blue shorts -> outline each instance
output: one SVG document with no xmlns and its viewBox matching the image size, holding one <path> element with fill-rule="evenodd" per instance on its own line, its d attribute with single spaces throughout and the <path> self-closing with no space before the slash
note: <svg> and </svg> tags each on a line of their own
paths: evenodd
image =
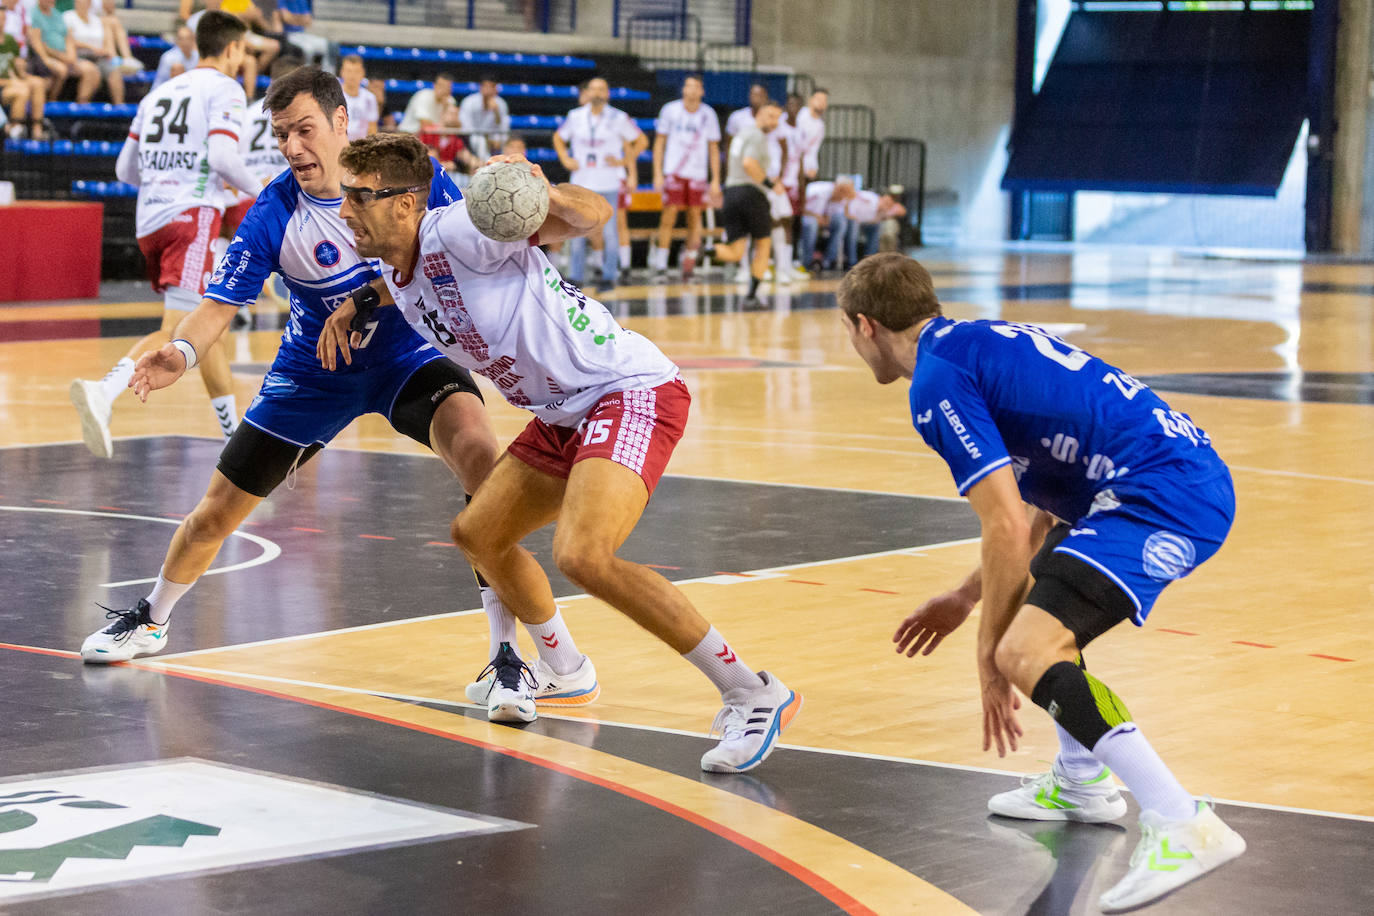
<svg viewBox="0 0 1374 916">
<path fill-rule="evenodd" d="M 1223 465 L 1211 465 L 1205 475 L 1146 470 L 1099 492 L 1088 514 L 1074 522 L 1068 534 L 1053 551 L 1078 558 L 1106 576 L 1120 588 L 1134 607 L 1133 622 L 1141 626 L 1166 584 L 1187 575 L 1219 549 L 1229 531 L 1235 515 L 1235 494 L 1229 473 Z"/>
<path fill-rule="evenodd" d="M 307 367 L 274 363 L 244 416 L 244 421 L 276 438 L 305 449 L 315 444 L 326 444 L 356 418 L 367 413 L 378 413 L 390 419 L 394 403 L 408 380 L 422 366 L 445 357 L 433 348 L 423 346 L 390 362 L 375 364 L 363 371 L 349 372 L 330 371 L 318 365 Z"/>
</svg>

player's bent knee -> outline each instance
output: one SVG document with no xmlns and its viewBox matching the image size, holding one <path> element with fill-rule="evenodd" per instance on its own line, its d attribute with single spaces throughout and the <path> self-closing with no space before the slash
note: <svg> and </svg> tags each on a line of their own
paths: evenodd
<svg viewBox="0 0 1374 916">
<path fill-rule="evenodd" d="M 565 545 L 556 541 L 554 547 L 554 562 L 558 569 L 571 581 L 578 585 L 591 590 L 611 575 L 611 555 L 583 544 Z"/>
</svg>

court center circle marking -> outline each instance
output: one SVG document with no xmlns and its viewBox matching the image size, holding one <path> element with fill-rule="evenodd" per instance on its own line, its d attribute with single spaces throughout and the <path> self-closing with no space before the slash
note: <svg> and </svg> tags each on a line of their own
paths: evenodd
<svg viewBox="0 0 1374 916">
<path fill-rule="evenodd" d="M 257 545 L 262 549 L 262 553 L 252 559 L 225 567 L 208 569 L 202 576 L 206 576 L 237 571 L 265 564 L 279 557 L 282 551 L 278 544 L 260 536 L 235 530 L 230 536 L 243 538 Z M 134 520 L 176 525 L 180 525 L 182 520 L 123 513 L 104 512 L 89 510 L 62 509 L 39 507 L 0 506 L 0 510 L 8 511 L 63 514 Z M 111 588 L 154 583 L 157 577 L 101 583 L 98 587 Z"/>
</svg>

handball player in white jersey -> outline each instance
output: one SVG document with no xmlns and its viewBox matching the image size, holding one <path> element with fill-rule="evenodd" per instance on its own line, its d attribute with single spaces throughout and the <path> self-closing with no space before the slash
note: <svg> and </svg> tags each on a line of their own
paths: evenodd
<svg viewBox="0 0 1374 916">
<path fill-rule="evenodd" d="M 161 328 L 143 338 L 98 381 L 75 379 L 70 386 L 70 397 L 81 418 L 85 443 L 95 456 L 109 458 L 113 454 L 109 424 L 114 400 L 126 388 L 139 355 L 166 345 L 176 324 L 199 304 L 213 267 L 213 243 L 221 223 L 224 183 L 254 195 L 264 184 L 246 166 L 239 149 L 246 104 L 244 91 L 230 75 L 238 71 L 245 54 L 245 25 L 232 15 L 211 10 L 202 16 L 195 31 L 200 65 L 163 83 L 140 102 L 115 168 L 120 180 L 140 186 L 136 212 L 136 234 L 154 290 L 163 295 L 164 311 Z M 200 357 L 201 375 L 224 436 L 231 436 L 238 422 L 228 356 L 223 343 L 217 341 Z"/>
<path fill-rule="evenodd" d="M 714 728 L 723 739 L 700 760 L 707 772 L 744 772 L 762 763 L 802 703 L 774 675 L 750 669 L 674 585 L 649 568 L 615 556 L 639 518 L 685 426 L 690 397 L 676 367 L 650 341 L 621 327 L 603 305 L 564 281 L 537 244 L 596 233 L 613 212 L 603 196 L 567 183 L 550 189 L 548 217 L 534 237 L 518 242 L 496 242 L 475 229 L 463 201 L 428 211 L 418 193 L 375 199 L 379 189 L 416 187 L 429 167 L 426 148 L 409 135 L 380 134 L 351 143 L 341 156 L 344 201 L 339 213 L 353 231 L 359 255 L 381 258 L 389 294 L 411 326 L 454 361 L 490 379 L 509 402 L 535 414 L 453 524 L 453 539 L 516 615 L 546 612 L 555 605 L 547 580 L 518 545 L 526 535 L 556 519 L 553 560 L 571 581 L 628 616 L 696 665 L 721 692 L 724 704 Z M 347 348 L 351 307 L 346 305 L 333 315 L 320 340 L 324 349 Z"/>
</svg>

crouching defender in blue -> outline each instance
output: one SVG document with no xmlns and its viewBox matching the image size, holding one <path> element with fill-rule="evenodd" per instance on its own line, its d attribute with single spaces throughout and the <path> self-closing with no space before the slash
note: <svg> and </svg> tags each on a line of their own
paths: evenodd
<svg viewBox="0 0 1374 916">
<path fill-rule="evenodd" d="M 471 495 L 493 468 L 499 451 L 480 394 L 470 374 L 423 341 L 394 308 L 378 311 L 364 329 L 360 346 L 344 349 L 341 363 L 325 331 L 326 319 L 355 291 L 380 278 L 377 262 L 357 255 L 352 233 L 338 215 L 343 193 L 338 156 L 347 144 L 347 108 L 337 77 L 317 67 L 304 67 L 273 81 L 265 99 L 275 139 L 290 167 L 264 188 L 235 235 L 199 306 L 177 325 L 174 342 L 139 359 L 130 384 L 141 398 L 178 380 L 220 335 L 240 305 L 253 303 L 272 271 L 281 273 L 290 291 L 290 317 L 277 355 L 243 421 L 222 452 L 205 496 L 175 533 L 153 590 L 132 609 L 108 612 L 114 622 L 87 638 L 80 653 L 87 663 L 110 663 L 155 653 L 165 648 L 172 607 L 208 568 L 224 541 L 262 500 L 357 417 L 369 411 L 385 415 L 397 431 L 435 450 Z M 551 619 L 524 622 L 542 653 L 534 668 L 537 701 L 573 705 L 594 701 L 599 691 L 591 662 L 579 654 L 557 610 Z M 368 196 L 368 206 L 391 207 L 400 194 L 426 189 L 431 208 L 459 200 L 458 190 L 436 163 L 428 188 L 349 189 L 349 193 Z M 502 642 L 515 643 L 515 618 L 478 576 L 495 656 Z M 491 718 L 504 718 L 504 711 L 492 708 Z M 558 647 L 547 659 L 542 646 Z"/>
<path fill-rule="evenodd" d="M 1050 772 L 989 800 L 992 813 L 1019 818 L 1100 822 L 1122 817 L 1127 805 L 1110 778 L 1113 770 L 1140 803 L 1142 836 L 1126 876 L 1099 899 L 1107 912 L 1140 906 L 1234 858 L 1246 849 L 1242 838 L 1180 786 L 1112 690 L 1087 671 L 1080 651 L 1092 640 L 1125 619 L 1141 626 L 1165 584 L 1186 575 L 1218 550 L 1231 527 L 1236 503 L 1230 475 L 1205 433 L 1132 376 L 1034 326 L 996 321 L 957 321 L 944 317 L 928 271 L 902 254 L 881 254 L 863 260 L 845 277 L 838 291 L 842 319 L 854 347 L 882 384 L 909 377 L 912 418 L 924 441 L 942 456 L 982 523 L 981 564 L 962 585 L 925 603 L 902 622 L 894 637 L 899 652 L 928 654 L 983 601 L 976 649 L 984 714 L 984 749 L 1017 748 L 1016 688 L 1055 718 L 1061 747 Z"/>
</svg>

